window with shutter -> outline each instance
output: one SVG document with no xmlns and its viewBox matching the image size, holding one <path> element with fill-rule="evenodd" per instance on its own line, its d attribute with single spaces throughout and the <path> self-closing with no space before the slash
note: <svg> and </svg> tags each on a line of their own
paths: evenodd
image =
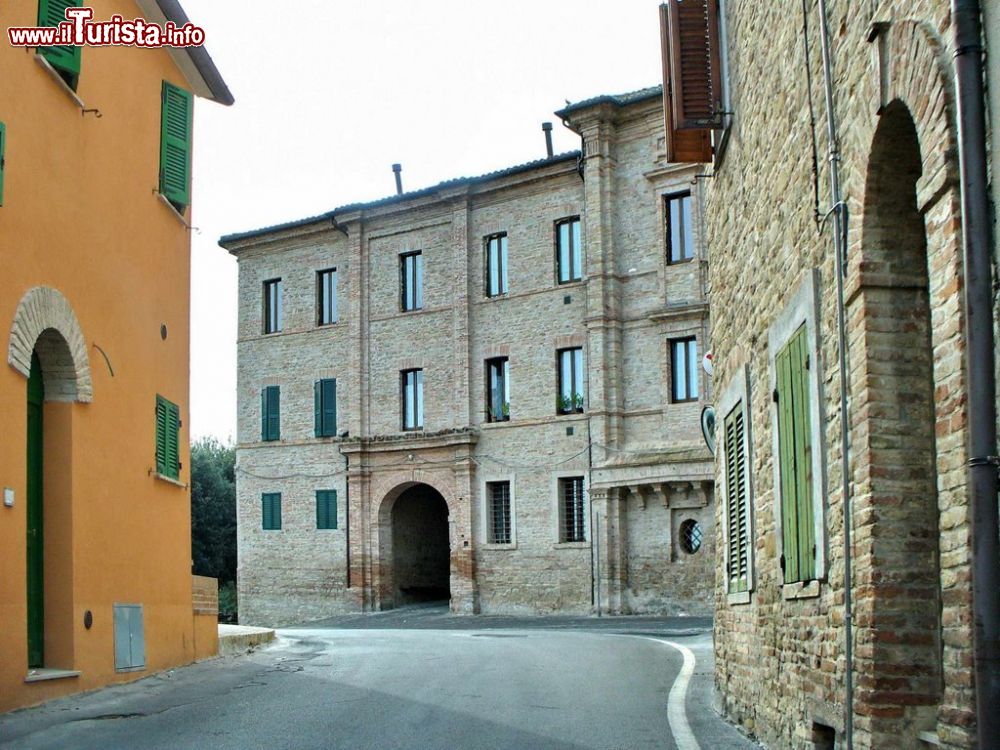
<svg viewBox="0 0 1000 750">
<path fill-rule="evenodd" d="M 81 70 L 81 46 L 65 46 L 39 47 L 37 51 L 56 71 L 69 87 L 75 91 L 77 87 Z M 65 9 L 82 7 L 82 0 L 39 0 L 38 11 L 38 27 L 58 27 L 60 23 L 66 22 Z"/>
<path fill-rule="evenodd" d="M 749 585 L 748 492 L 745 461 L 745 438 L 743 405 L 740 401 L 724 419 L 724 452 L 726 479 L 727 566 L 730 593 L 748 591 Z"/>
<path fill-rule="evenodd" d="M 709 163 L 712 159 L 712 130 L 723 127 L 723 110 L 719 32 L 718 0 L 668 0 L 660 6 L 661 40 L 663 60 L 665 130 L 668 162 Z"/>
<path fill-rule="evenodd" d="M 336 437 L 337 430 L 336 379 L 324 379 L 314 382 L 314 411 L 315 437 Z"/>
<path fill-rule="evenodd" d="M 156 406 L 156 470 L 159 475 L 179 480 L 180 461 L 179 456 L 179 430 L 180 426 L 179 407 L 161 396 L 157 395 Z"/>
<path fill-rule="evenodd" d="M 812 455 L 808 373 L 809 365 L 808 344 L 806 328 L 803 324 L 775 357 L 776 383 L 775 397 L 778 414 L 778 431 L 781 495 L 784 580 L 788 583 L 813 580 L 816 574 L 816 551 L 812 495 Z"/>
<path fill-rule="evenodd" d="M 282 526 L 281 507 L 281 493 L 262 493 L 262 530 L 281 530 Z"/>
<path fill-rule="evenodd" d="M 319 530 L 333 530 L 337 529 L 337 490 L 316 490 L 316 528 Z"/>
<path fill-rule="evenodd" d="M 163 80 L 161 95 L 161 139 L 159 191 L 182 214 L 190 202 L 191 160 L 191 145 L 193 114 L 193 96 L 188 92 Z"/>
<path fill-rule="evenodd" d="M 262 391 L 262 426 L 261 441 L 275 441 L 280 439 L 280 386 L 267 386 Z"/>
<path fill-rule="evenodd" d="M 4 198 L 5 157 L 6 139 L 6 125 L 0 120 L 0 206 L 3 206 Z"/>
</svg>

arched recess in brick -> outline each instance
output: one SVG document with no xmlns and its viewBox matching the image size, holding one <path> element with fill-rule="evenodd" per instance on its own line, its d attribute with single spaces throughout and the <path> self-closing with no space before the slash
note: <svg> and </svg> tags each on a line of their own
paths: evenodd
<svg viewBox="0 0 1000 750">
<path fill-rule="evenodd" d="M 30 375 L 32 353 L 37 352 L 43 370 L 46 401 L 73 402 L 92 402 L 93 391 L 86 344 L 79 322 L 70 304 L 58 290 L 40 285 L 28 291 L 19 302 L 11 328 L 8 351 L 8 363 L 26 378 Z"/>
</svg>

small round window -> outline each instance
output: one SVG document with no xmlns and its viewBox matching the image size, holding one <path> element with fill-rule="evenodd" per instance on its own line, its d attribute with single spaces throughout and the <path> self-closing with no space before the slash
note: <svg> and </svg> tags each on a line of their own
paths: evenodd
<svg viewBox="0 0 1000 750">
<path fill-rule="evenodd" d="M 680 527 L 680 544 L 684 552 L 690 554 L 696 553 L 702 547 L 703 536 L 703 532 L 699 523 L 691 518 L 683 522 Z"/>
</svg>

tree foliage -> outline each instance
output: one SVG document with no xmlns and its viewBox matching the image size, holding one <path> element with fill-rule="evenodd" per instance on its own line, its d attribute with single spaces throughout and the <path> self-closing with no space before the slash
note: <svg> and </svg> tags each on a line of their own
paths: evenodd
<svg viewBox="0 0 1000 750">
<path fill-rule="evenodd" d="M 191 447 L 192 552 L 194 574 L 218 578 L 220 586 L 235 581 L 237 560 L 236 530 L 235 447 L 224 444 L 211 436 L 194 442 Z"/>
</svg>

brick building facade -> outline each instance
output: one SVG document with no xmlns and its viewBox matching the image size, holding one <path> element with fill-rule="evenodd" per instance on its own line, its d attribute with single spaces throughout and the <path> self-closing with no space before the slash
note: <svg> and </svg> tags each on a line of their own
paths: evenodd
<svg viewBox="0 0 1000 750">
<path fill-rule="evenodd" d="M 664 161 L 661 92 L 660 87 L 573 104 L 557 114 L 582 140 L 582 149 L 480 177 L 464 178 L 276 227 L 225 237 L 220 243 L 240 261 L 237 472 L 240 618 L 251 623 L 288 623 L 340 612 L 389 608 L 417 598 L 450 597 L 452 611 L 465 613 L 582 612 L 710 613 L 713 558 L 712 462 L 701 435 L 700 414 L 709 394 L 700 362 L 707 341 L 706 267 L 697 219 L 701 190 L 695 168 L 671 166 Z"/>
<path fill-rule="evenodd" d="M 853 624 L 853 680 L 847 673 L 845 638 L 845 561 L 836 264 L 829 223 L 831 196 L 818 7 L 729 0 L 719 4 L 729 115 L 726 147 L 706 185 L 704 221 L 712 256 L 709 279 L 720 448 L 718 456 L 718 563 L 715 636 L 717 687 L 723 713 L 775 748 L 845 748 L 848 719 L 852 723 L 854 748 L 975 747 L 970 511 L 966 469 L 968 453 L 961 220 L 953 35 L 948 1 L 828 2 L 834 99 L 843 198 L 849 211 L 845 287 Z M 854 705 L 847 706 L 845 684 L 851 679 Z"/>
</svg>

